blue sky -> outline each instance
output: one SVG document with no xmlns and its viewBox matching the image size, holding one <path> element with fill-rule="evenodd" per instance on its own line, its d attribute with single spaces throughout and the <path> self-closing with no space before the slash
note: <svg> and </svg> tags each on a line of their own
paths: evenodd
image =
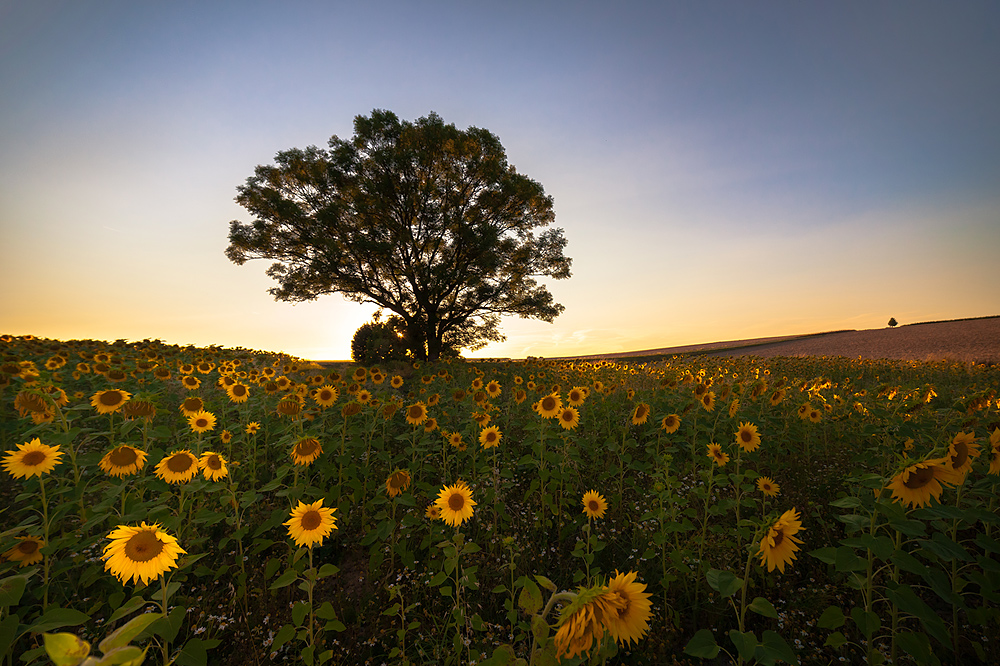
<svg viewBox="0 0 1000 666">
<path fill-rule="evenodd" d="M 347 358 L 351 334 L 374 310 L 335 295 L 299 305 L 272 302 L 264 261 L 235 266 L 224 257 L 229 220 L 250 218 L 233 200 L 238 185 L 282 149 L 325 144 L 331 135 L 351 136 L 354 116 L 384 107 L 411 121 L 434 110 L 457 127 L 483 126 L 499 136 L 517 170 L 542 183 L 555 202 L 556 225 L 565 229 L 574 277 L 548 285 L 566 311 L 553 323 L 505 318 L 507 342 L 491 345 L 477 355 L 525 357 L 624 351 L 729 339 L 881 326 L 890 318 L 911 321 L 1000 314 L 995 264 L 1000 245 L 1000 6 L 990 2 L 829 3 L 347 2 L 226 3 L 40 2 L 0 4 L 0 243 L 5 249 L 0 276 L 0 331 L 57 338 L 142 339 L 280 350 L 308 358 Z"/>
</svg>

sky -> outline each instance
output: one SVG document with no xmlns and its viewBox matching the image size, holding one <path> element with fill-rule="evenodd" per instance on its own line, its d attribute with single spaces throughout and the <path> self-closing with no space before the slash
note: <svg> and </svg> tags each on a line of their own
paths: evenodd
<svg viewBox="0 0 1000 666">
<path fill-rule="evenodd" d="M 409 0 L 396 2 L 183 2 L 0 0 L 0 333 L 60 339 L 142 340 L 280 351 L 313 360 L 349 359 L 351 335 L 376 309 L 335 294 L 297 305 L 272 300 L 266 259 L 237 266 L 225 258 L 230 220 L 252 221 L 234 199 L 237 187 L 279 152 L 352 136 L 354 117 L 385 108 L 410 121 L 434 112 L 461 129 L 482 126 L 498 136 L 516 170 L 541 183 L 555 203 L 555 226 L 564 229 L 573 277 L 544 282 L 565 311 L 552 322 L 504 317 L 505 340 L 470 355 L 480 357 L 573 356 L 886 325 L 1000 314 L 1000 75 L 1000 4 L 993 2 L 558 2 Z"/>
</svg>

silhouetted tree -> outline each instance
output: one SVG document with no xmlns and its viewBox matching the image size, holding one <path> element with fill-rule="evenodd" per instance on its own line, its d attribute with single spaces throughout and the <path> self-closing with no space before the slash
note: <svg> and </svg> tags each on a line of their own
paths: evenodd
<svg viewBox="0 0 1000 666">
<path fill-rule="evenodd" d="M 330 138 L 328 151 L 314 146 L 278 152 L 274 165 L 260 166 L 239 190 L 235 200 L 255 217 L 251 224 L 231 221 L 227 256 L 237 264 L 259 258 L 276 260 L 266 272 L 280 284 L 269 290 L 277 300 L 303 301 L 336 292 L 358 302 L 372 302 L 401 318 L 407 343 L 415 357 L 435 359 L 463 348 L 474 350 L 503 338 L 498 329 L 501 314 L 551 321 L 564 310 L 536 277 L 569 278 L 571 260 L 562 254 L 566 243 L 561 228 L 534 232 L 554 222 L 553 202 L 540 185 L 510 166 L 497 135 L 473 126 L 462 132 L 433 113 L 414 122 L 400 121 L 393 113 L 375 109 L 370 117 L 356 116 L 353 139 Z"/>
<path fill-rule="evenodd" d="M 898 325 L 898 323 L 894 318 L 890 318 L 888 325 L 890 327 L 894 327 Z"/>
</svg>

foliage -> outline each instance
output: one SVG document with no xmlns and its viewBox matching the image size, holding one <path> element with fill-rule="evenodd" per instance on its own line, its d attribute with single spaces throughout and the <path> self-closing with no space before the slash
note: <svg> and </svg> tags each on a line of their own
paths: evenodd
<svg viewBox="0 0 1000 666">
<path fill-rule="evenodd" d="M 888 326 L 890 327 L 894 327 L 898 325 L 898 322 L 894 319 L 896 318 L 891 318 L 888 322 Z"/>
<path fill-rule="evenodd" d="M 363 324 L 355 333 L 351 345 L 352 359 L 358 364 L 369 365 L 381 362 L 404 360 L 407 355 L 407 346 L 401 332 L 389 321 L 383 323 L 377 320 Z"/>
<path fill-rule="evenodd" d="M 275 259 L 267 273 L 280 284 L 269 291 L 279 300 L 303 301 L 338 292 L 355 301 L 374 303 L 402 318 L 415 357 L 437 360 L 447 348 L 475 350 L 503 338 L 498 329 L 501 314 L 552 321 L 563 309 L 536 277 L 569 278 L 571 260 L 562 254 L 566 243 L 560 228 L 534 232 L 554 222 L 553 202 L 539 183 L 517 172 L 508 162 L 498 136 L 474 126 L 462 132 L 433 113 L 414 122 L 400 121 L 392 112 L 376 110 L 369 117 L 356 116 L 353 139 L 330 138 L 328 151 L 314 146 L 278 152 L 273 166 L 258 166 L 239 191 L 236 201 L 254 216 L 252 224 L 231 221 L 227 256 L 238 265 L 255 258 Z"/>
</svg>

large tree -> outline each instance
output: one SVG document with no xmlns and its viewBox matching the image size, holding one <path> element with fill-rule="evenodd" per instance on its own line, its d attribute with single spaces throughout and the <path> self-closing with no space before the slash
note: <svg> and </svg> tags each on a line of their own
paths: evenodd
<svg viewBox="0 0 1000 666">
<path fill-rule="evenodd" d="M 259 258 L 275 260 L 267 272 L 280 285 L 269 290 L 276 300 L 299 302 L 338 292 L 355 301 L 374 303 L 403 319 L 409 346 L 417 358 L 437 359 L 443 350 L 476 349 L 503 338 L 498 329 L 500 314 L 551 321 L 564 310 L 536 277 L 569 278 L 571 260 L 562 254 L 566 243 L 561 228 L 547 228 L 554 220 L 553 201 L 541 184 L 515 171 L 496 134 L 473 126 L 462 132 L 433 113 L 412 123 L 384 110 L 374 110 L 369 117 L 355 117 L 353 139 L 330 138 L 328 150 L 311 146 L 277 153 L 274 165 L 259 166 L 239 189 L 236 201 L 255 217 L 250 224 L 231 221 L 227 256 L 237 264 Z"/>
</svg>

